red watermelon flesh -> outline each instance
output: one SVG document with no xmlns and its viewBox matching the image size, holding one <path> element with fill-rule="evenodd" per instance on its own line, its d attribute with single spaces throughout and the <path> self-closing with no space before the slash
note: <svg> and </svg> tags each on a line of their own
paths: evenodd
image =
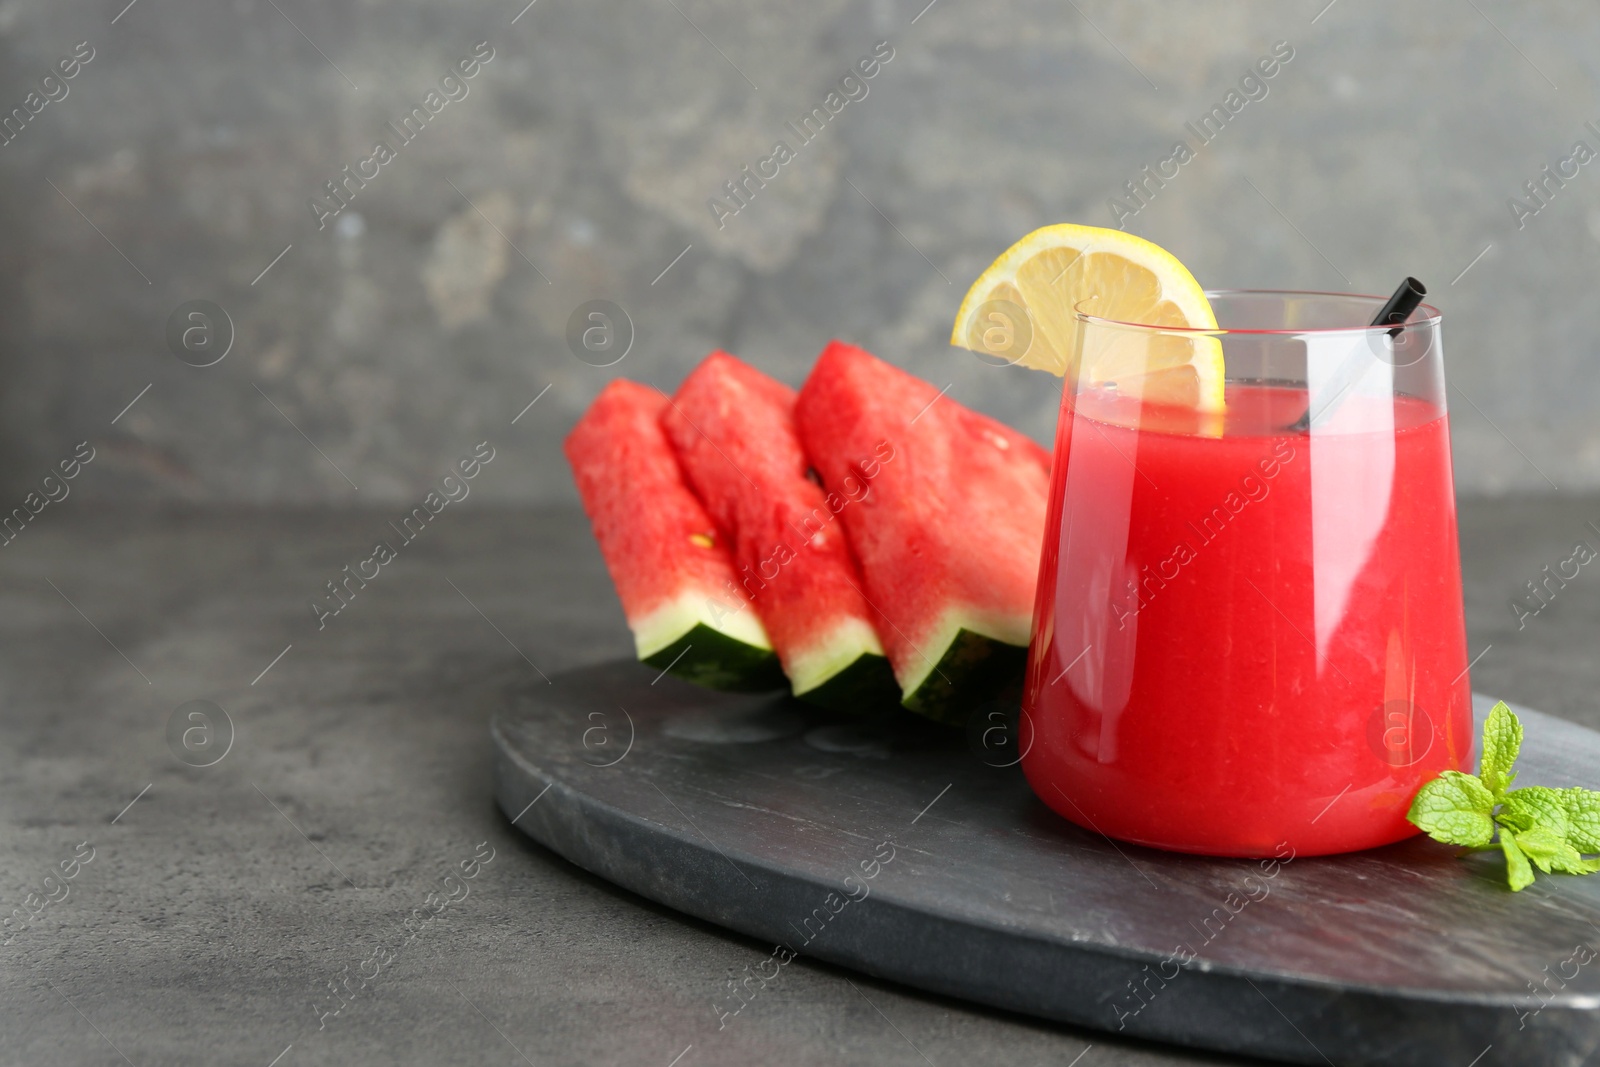
<svg viewBox="0 0 1600 1067">
<path fill-rule="evenodd" d="M 827 488 L 851 501 L 839 513 L 864 578 L 864 592 L 881 617 L 878 627 L 907 707 L 937 718 L 958 721 L 974 706 L 1020 675 L 1028 641 L 1049 487 L 1050 456 L 1029 438 L 940 394 L 939 389 L 851 345 L 835 341 L 825 349 L 799 394 L 795 416 L 802 443 Z"/>
<path fill-rule="evenodd" d="M 702 505 L 687 485 L 659 421 L 667 400 L 657 389 L 619 378 L 603 390 L 563 443 L 580 496 L 617 591 L 641 660 L 701 684 L 726 689 L 768 688 L 782 683 L 767 633 L 738 586 L 730 552 Z"/>
<path fill-rule="evenodd" d="M 895 698 L 899 693 L 861 588 L 862 578 L 851 555 L 844 530 L 830 510 L 826 494 L 808 475 L 809 465 L 794 426 L 795 391 L 720 350 L 707 356 L 682 384 L 661 418 L 688 481 L 731 544 L 739 581 L 753 601 L 796 696 L 832 707 L 857 708 Z"/>
</svg>

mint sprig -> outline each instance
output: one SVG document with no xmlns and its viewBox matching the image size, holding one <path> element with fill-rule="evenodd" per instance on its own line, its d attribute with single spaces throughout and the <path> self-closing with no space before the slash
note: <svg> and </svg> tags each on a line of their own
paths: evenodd
<svg viewBox="0 0 1600 1067">
<path fill-rule="evenodd" d="M 1600 870 L 1600 858 L 1586 859 L 1585 854 L 1600 853 L 1600 792 L 1579 788 L 1560 789 L 1536 786 L 1509 790 L 1517 775 L 1512 771 L 1524 736 L 1520 721 L 1503 701 L 1493 707 L 1484 726 L 1483 751 L 1478 776 L 1449 770 L 1420 788 L 1406 817 L 1437 841 L 1474 849 L 1500 848 L 1506 859 L 1509 888 L 1518 892 L 1534 881 L 1533 866 L 1546 873 L 1590 874 Z"/>
</svg>

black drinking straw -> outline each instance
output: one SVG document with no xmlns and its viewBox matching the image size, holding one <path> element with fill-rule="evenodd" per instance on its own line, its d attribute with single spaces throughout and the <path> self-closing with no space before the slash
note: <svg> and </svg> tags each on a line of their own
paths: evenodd
<svg viewBox="0 0 1600 1067">
<path fill-rule="evenodd" d="M 1397 288 L 1370 324 L 1374 327 L 1389 325 L 1388 335 L 1392 338 L 1401 333 L 1402 325 L 1417 308 L 1426 294 L 1426 288 L 1419 280 L 1408 276 Z M 1311 426 L 1313 420 L 1311 406 L 1293 423 L 1286 428 L 1291 432 L 1306 432 Z M 1330 413 L 1340 401 L 1352 383 L 1347 383 L 1317 414 L 1318 420 Z M 1344 378 L 1352 368 L 1353 359 L 1340 368 L 1335 380 Z"/>
<path fill-rule="evenodd" d="M 1419 305 L 1426 294 L 1425 286 L 1413 277 L 1407 277 L 1394 292 L 1370 325 L 1374 326 L 1395 325 L 1388 332 L 1392 338 L 1400 333 L 1400 327 Z"/>
</svg>

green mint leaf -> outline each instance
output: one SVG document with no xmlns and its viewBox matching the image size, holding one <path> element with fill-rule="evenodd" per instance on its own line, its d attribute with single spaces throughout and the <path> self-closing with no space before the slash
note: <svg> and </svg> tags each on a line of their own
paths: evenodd
<svg viewBox="0 0 1600 1067">
<path fill-rule="evenodd" d="M 1507 867 L 1508 882 L 1512 891 L 1518 892 L 1533 882 L 1534 876 L 1527 858 L 1521 850 L 1511 833 L 1502 833 L 1499 842 L 1505 856 Z"/>
<path fill-rule="evenodd" d="M 1447 770 L 1437 778 L 1425 784 L 1418 793 L 1406 818 L 1436 840 L 1449 844 L 1477 847 L 1488 845 L 1493 839 L 1494 823 L 1491 817 L 1496 799 L 1477 776 Z"/>
<path fill-rule="evenodd" d="M 1600 858 L 1584 859 L 1585 854 L 1600 853 L 1600 792 L 1579 788 L 1558 789 L 1538 786 L 1509 790 L 1516 776 L 1512 769 L 1519 754 L 1524 732 L 1518 718 L 1503 701 L 1495 705 L 1485 722 L 1479 777 L 1449 770 L 1421 787 L 1406 817 L 1439 842 L 1474 848 L 1491 847 L 1497 842 L 1506 859 L 1508 882 L 1513 893 L 1529 886 L 1534 880 L 1533 866 L 1546 873 L 1590 874 L 1600 872 Z"/>
<path fill-rule="evenodd" d="M 1537 826 L 1530 830 L 1515 834 L 1516 846 L 1541 870 L 1548 874 L 1553 870 L 1569 871 L 1583 866 L 1583 859 L 1562 836 L 1549 827 Z"/>
<path fill-rule="evenodd" d="M 1569 837 L 1569 820 L 1565 790 L 1531 786 L 1512 791 L 1503 797 L 1503 807 L 1496 820 L 1518 831 L 1529 831 L 1539 828 L 1547 829 L 1564 841 Z"/>
<path fill-rule="evenodd" d="M 1566 850 L 1551 860 L 1551 870 L 1562 873 L 1578 875 L 1590 874 L 1600 870 L 1600 859 L 1592 860 L 1585 860 L 1568 844 Z"/>
<path fill-rule="evenodd" d="M 1515 776 L 1511 771 L 1519 752 L 1524 732 L 1519 720 L 1503 701 L 1496 704 L 1487 718 L 1484 729 L 1480 773 L 1483 783 L 1498 800 L 1503 796 Z"/>
<path fill-rule="evenodd" d="M 1581 788 L 1570 788 L 1561 791 L 1568 820 L 1567 839 L 1581 853 L 1600 853 L 1600 793 Z"/>
</svg>

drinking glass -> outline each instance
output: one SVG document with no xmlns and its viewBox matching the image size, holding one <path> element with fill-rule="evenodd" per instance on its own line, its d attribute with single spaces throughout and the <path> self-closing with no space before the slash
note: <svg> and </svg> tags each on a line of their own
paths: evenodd
<svg viewBox="0 0 1600 1067">
<path fill-rule="evenodd" d="M 1466 767 L 1472 751 L 1470 691 L 1438 310 L 1425 304 L 1399 329 L 1365 326 L 1385 303 L 1383 297 L 1275 291 L 1209 292 L 1220 329 L 1192 330 L 1109 321 L 1078 308 L 1077 334 L 1084 372 L 1063 391 L 1024 702 L 1025 775 L 1042 800 L 1070 821 L 1114 838 L 1177 851 L 1232 856 L 1332 854 L 1386 844 L 1417 832 L 1404 816 L 1419 786 L 1443 770 Z M 1203 346 L 1220 346 L 1226 368 L 1226 411 L 1150 401 L 1141 368 L 1160 368 Z M 1096 381 L 1095 366 L 1118 367 L 1116 379 Z"/>
</svg>

